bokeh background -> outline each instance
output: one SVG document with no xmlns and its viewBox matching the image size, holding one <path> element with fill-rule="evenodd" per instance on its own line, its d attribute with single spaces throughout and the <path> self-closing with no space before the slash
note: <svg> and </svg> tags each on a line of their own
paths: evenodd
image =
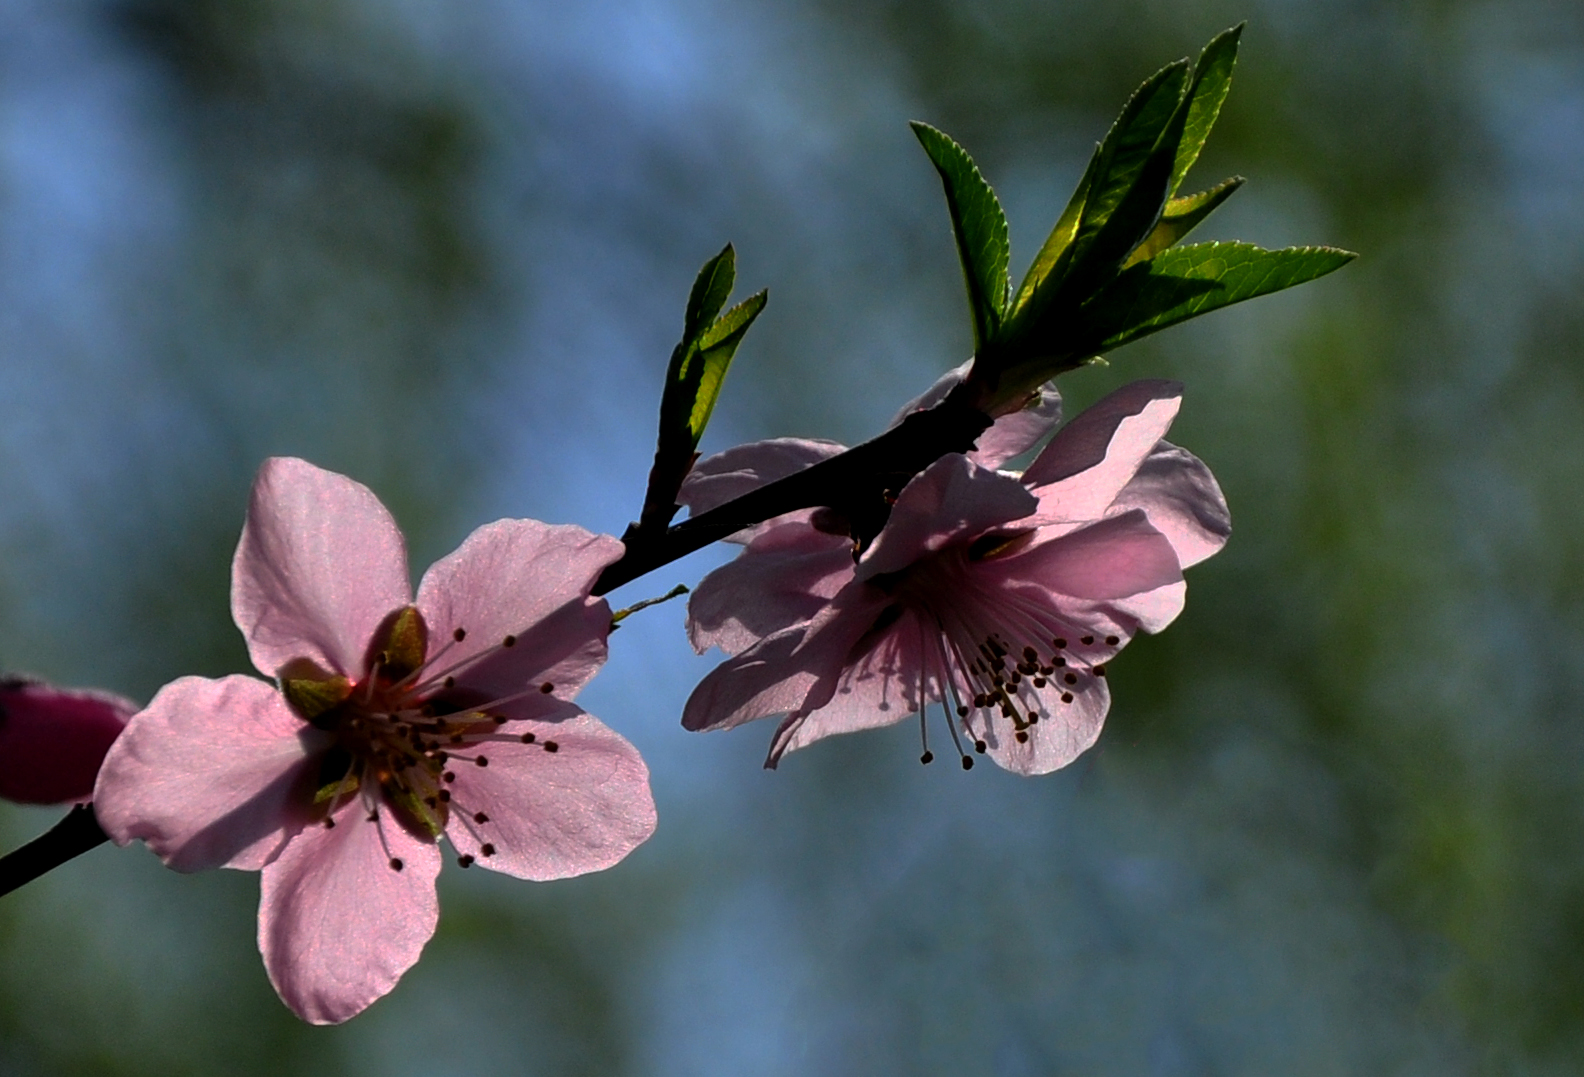
<svg viewBox="0 0 1584 1077">
<path fill-rule="evenodd" d="M 525 515 L 618 533 L 640 504 L 661 376 L 695 269 L 729 238 L 739 249 L 740 293 L 768 285 L 772 301 L 739 355 L 705 448 L 785 433 L 859 441 L 970 347 L 965 308 L 938 183 L 904 121 L 934 121 L 972 149 L 1008 208 L 1020 272 L 1132 86 L 1231 23 L 1250 20 L 1231 100 L 1189 187 L 1241 173 L 1251 182 L 1206 228 L 1207 237 L 1346 246 L 1364 257 L 1332 278 L 1167 332 L 1063 380 L 1071 409 L 1138 375 L 1180 377 L 1189 389 L 1174 436 L 1213 465 L 1235 514 L 1233 543 L 1191 574 L 1189 610 L 1165 636 L 1138 640 L 1114 666 L 1115 703 L 1101 744 L 1067 771 L 1039 780 L 919 763 L 913 725 L 824 743 L 762 772 L 768 726 L 698 737 L 676 723 L 687 690 L 713 663 L 685 647 L 680 603 L 645 611 L 613 637 L 611 663 L 582 700 L 647 754 L 662 822 L 657 836 L 614 871 L 548 886 L 448 870 L 439 935 L 393 994 L 342 1028 L 303 1027 L 273 997 L 254 947 L 255 875 L 168 873 L 145 850 L 102 847 L 0 903 L 0 1074 L 1153 1074 L 1567 1074 L 1584 1070 L 1584 14 L 1575 0 L 827 1 L 10 0 L 0 7 L 0 665 L 147 699 L 167 679 L 248 668 L 227 608 L 228 570 L 252 473 L 267 454 L 299 454 L 371 484 L 406 527 L 419 569 L 488 519 Z M 710 550 L 617 593 L 618 602 L 694 581 L 725 554 Z M 3 807 L 0 836 L 7 848 L 48 827 L 58 812 Z"/>
</svg>

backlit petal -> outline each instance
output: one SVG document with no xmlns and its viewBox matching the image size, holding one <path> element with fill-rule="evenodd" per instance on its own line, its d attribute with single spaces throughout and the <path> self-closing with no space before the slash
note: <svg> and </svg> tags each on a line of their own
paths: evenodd
<svg viewBox="0 0 1584 1077">
<path fill-rule="evenodd" d="M 140 838 L 173 869 L 191 871 L 221 866 L 257 870 L 304 824 L 314 776 L 310 754 L 328 745 L 328 739 L 291 712 L 276 689 L 252 677 L 235 675 L 218 680 L 186 676 L 164 687 L 145 710 L 134 717 L 106 756 L 94 793 L 95 812 L 102 828 L 121 846 Z"/>
<path fill-rule="evenodd" d="M 762 638 L 795 623 L 809 619 L 854 576 L 850 541 L 843 537 L 825 534 L 803 523 L 785 523 L 759 534 L 742 556 L 708 574 L 695 588 L 688 602 L 688 633 L 695 650 L 701 653 L 715 645 L 729 654 L 739 653 Z"/>
<path fill-rule="evenodd" d="M 489 766 L 457 764 L 451 790 L 452 819 L 446 834 L 458 851 L 476 857 L 478 865 L 525 879 L 550 881 L 604 869 L 618 862 L 652 834 L 657 820 L 646 766 L 635 748 L 624 738 L 575 706 L 563 704 L 558 721 L 512 722 L 500 729 L 502 737 L 517 738 L 531 732 L 536 739 L 530 744 L 506 742 L 479 746 Z M 490 856 L 482 853 L 483 842 L 494 847 Z M 480 811 L 487 817 L 481 824 L 473 816 Z"/>
<path fill-rule="evenodd" d="M 1230 535 L 1230 515 L 1221 489 L 1206 465 L 1186 450 L 1163 441 L 1158 444 L 1112 504 L 1111 513 L 1139 508 L 1148 515 L 1152 526 L 1170 540 L 1184 569 L 1196 564 L 1221 550 Z"/>
<path fill-rule="evenodd" d="M 257 669 L 271 677 L 292 659 L 308 659 L 326 671 L 358 678 L 374 630 L 387 615 L 411 601 L 404 539 L 389 513 L 367 486 L 295 458 L 271 458 L 261 468 L 253 488 L 246 524 L 233 563 L 232 610 Z"/>
<path fill-rule="evenodd" d="M 315 1024 L 335 1024 L 351 1018 L 390 991 L 416 960 L 437 926 L 438 908 L 435 885 L 442 858 L 435 844 L 412 835 L 385 812 L 379 823 L 370 822 L 362 799 L 355 797 L 335 815 L 337 824 L 332 830 L 318 824 L 303 829 L 262 872 L 258 942 L 270 980 L 284 1002 L 301 1018 Z"/>
<path fill-rule="evenodd" d="M 453 644 L 438 663 L 446 667 L 485 652 L 492 652 L 456 674 L 459 685 L 492 698 L 515 694 L 534 682 L 550 681 L 558 698 L 571 699 L 604 662 L 611 615 L 607 602 L 587 595 L 600 572 L 624 553 L 620 541 L 576 527 L 551 525 L 532 520 L 501 520 L 475 530 L 456 551 L 432 565 L 420 584 L 417 603 L 429 626 L 431 655 L 446 644 Z M 465 631 L 465 641 L 452 643 L 457 628 Z M 512 647 L 500 646 L 507 635 L 516 638 Z"/>
<path fill-rule="evenodd" d="M 1168 430 L 1180 406 L 1182 388 L 1179 383 L 1159 380 L 1135 382 L 1120 388 L 1074 418 L 1057 433 L 1022 476 L 1040 498 L 1040 516 L 1050 521 L 1087 522 L 1103 515 Z"/>
<path fill-rule="evenodd" d="M 858 579 L 868 579 L 902 570 L 930 553 L 995 527 L 1027 517 L 1039 504 L 1023 485 L 1008 475 L 978 467 L 959 454 L 950 454 L 938 460 L 908 483 L 895 503 L 888 523 L 865 555 L 857 571 Z"/>
</svg>

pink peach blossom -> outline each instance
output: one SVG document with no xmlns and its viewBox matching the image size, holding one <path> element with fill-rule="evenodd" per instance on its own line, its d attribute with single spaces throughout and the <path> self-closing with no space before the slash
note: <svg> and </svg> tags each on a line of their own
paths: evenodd
<svg viewBox="0 0 1584 1077">
<path fill-rule="evenodd" d="M 550 880 L 596 871 L 618 862 L 653 832 L 655 813 L 644 763 L 630 743 L 570 702 L 605 660 L 611 611 L 589 594 L 594 578 L 623 551 L 620 542 L 573 527 L 506 519 L 483 527 L 429 570 L 412 596 L 402 535 L 382 503 L 362 484 L 295 459 L 267 460 L 257 478 L 233 569 L 232 609 L 256 667 L 276 684 L 238 675 L 215 680 L 188 676 L 168 684 L 130 724 L 105 761 L 95 793 L 97 818 L 118 845 L 140 838 L 170 866 L 184 872 L 219 866 L 262 871 L 258 942 L 270 980 L 288 1007 L 313 1024 L 346 1021 L 392 989 L 436 930 L 440 835 L 447 838 L 463 866 L 476 863 L 523 879 Z"/>
<path fill-rule="evenodd" d="M 25 677 L 0 678 L 0 798 L 29 804 L 57 804 L 89 800 L 98 770 L 110 747 L 138 706 L 120 696 L 92 690 L 58 688 Z"/>
<path fill-rule="evenodd" d="M 753 531 L 740 558 L 705 577 L 690 601 L 689 631 L 696 650 L 719 646 L 732 656 L 703 680 L 687 703 L 682 724 L 694 730 L 727 728 L 773 714 L 787 714 L 773 739 L 766 766 L 775 766 L 783 754 L 830 735 L 887 725 L 939 702 L 954 742 L 960 735 L 1009 771 L 1037 775 L 1065 766 L 1095 742 L 1110 704 L 1105 665 L 1138 630 L 1160 631 L 1181 611 L 1185 594 L 1182 570 L 1217 551 L 1230 533 L 1225 501 L 1208 469 L 1190 454 L 1161 440 L 1179 408 L 1181 385 L 1148 380 L 1121 388 L 1062 428 L 1021 476 L 992 469 L 1039 435 L 1025 417 L 1017 440 L 1001 436 L 1001 419 L 980 442 L 981 462 L 954 453 L 942 458 L 902 489 L 885 528 L 855 564 L 845 535 L 822 532 L 818 513 L 789 514 Z M 825 445 L 783 441 L 738 447 L 700 465 L 699 489 L 707 503 L 726 474 L 742 489 L 759 473 L 781 472 L 799 450 L 808 460 L 831 451 Z"/>
</svg>

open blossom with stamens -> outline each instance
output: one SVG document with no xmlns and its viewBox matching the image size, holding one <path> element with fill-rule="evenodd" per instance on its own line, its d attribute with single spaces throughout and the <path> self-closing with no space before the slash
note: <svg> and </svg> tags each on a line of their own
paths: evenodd
<svg viewBox="0 0 1584 1077">
<path fill-rule="evenodd" d="M 1202 461 L 1162 440 L 1180 404 L 1181 386 L 1170 381 L 1133 382 L 1063 426 L 1022 476 L 996 470 L 998 450 L 975 460 L 954 453 L 940 459 L 901 490 L 885 528 L 855 564 L 848 540 L 814 513 L 790 514 L 748 534 L 742 556 L 702 580 L 690 604 L 690 634 L 697 650 L 718 645 L 732 656 L 702 681 L 686 705 L 683 722 L 691 730 L 727 728 L 761 717 L 784 713 L 766 764 L 828 735 L 887 725 L 938 702 L 966 768 L 973 762 L 962 741 L 1014 772 L 1039 775 L 1066 765 L 1096 741 L 1109 705 L 1106 664 L 1136 632 L 1164 629 L 1183 608 L 1183 569 L 1217 552 L 1229 535 L 1229 518 L 1220 490 Z M 708 508 L 720 475 L 746 487 L 759 468 L 782 473 L 793 442 L 742 446 L 701 463 L 693 510 Z M 1009 445 L 991 427 L 990 445 Z"/>
<path fill-rule="evenodd" d="M 403 538 L 383 504 L 363 485 L 296 459 L 268 460 L 258 475 L 233 568 L 232 607 L 256 668 L 277 680 L 184 677 L 166 686 L 129 724 L 102 766 L 94 798 L 99 823 L 119 845 L 140 838 L 171 867 L 185 871 L 221 866 L 262 871 L 258 941 L 271 982 L 288 1006 L 311 1023 L 343 1022 L 392 989 L 436 929 L 440 837 L 448 839 L 464 867 L 475 863 L 524 879 L 548 881 L 614 865 L 652 833 L 656 818 L 646 768 L 632 745 L 570 701 L 604 661 L 611 614 L 605 601 L 589 597 L 593 580 L 623 551 L 620 542 L 573 527 L 506 519 L 481 528 L 427 572 L 413 597 Z"/>
<path fill-rule="evenodd" d="M 89 800 L 102 759 L 138 706 L 119 696 L 95 690 L 58 688 L 36 680 L 16 676 L 0 678 L 0 798 L 30 804 L 54 804 Z"/>
</svg>

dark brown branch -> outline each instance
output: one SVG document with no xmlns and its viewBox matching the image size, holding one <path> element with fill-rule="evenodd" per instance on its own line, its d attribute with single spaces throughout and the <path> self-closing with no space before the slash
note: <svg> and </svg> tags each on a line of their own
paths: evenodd
<svg viewBox="0 0 1584 1077">
<path fill-rule="evenodd" d="M 639 532 L 629 532 L 627 553 L 605 569 L 592 591 L 599 596 L 740 530 L 791 511 L 814 507 L 830 507 L 847 519 L 859 548 L 866 547 L 884 524 L 895 496 L 908 481 L 946 453 L 969 451 L 992 420 L 971 404 L 966 382 L 932 408 L 909 415 L 902 423 L 869 441 L 787 477 L 771 483 L 651 537 Z"/>
<path fill-rule="evenodd" d="M 91 804 L 76 805 L 55 827 L 26 845 L 0 858 L 0 897 L 13 891 L 73 858 L 94 848 L 108 839 L 96 820 Z"/>
</svg>

